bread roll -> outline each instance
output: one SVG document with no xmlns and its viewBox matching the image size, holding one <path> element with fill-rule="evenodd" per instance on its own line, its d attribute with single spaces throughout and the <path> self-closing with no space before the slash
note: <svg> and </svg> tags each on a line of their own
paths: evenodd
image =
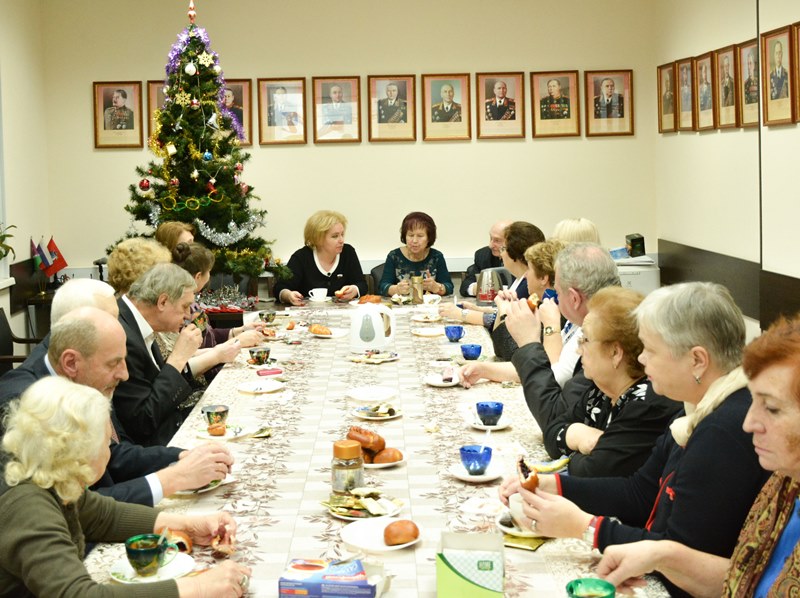
<svg viewBox="0 0 800 598">
<path fill-rule="evenodd" d="M 348 432 L 347 439 L 354 440 L 360 443 L 363 449 L 371 451 L 375 453 L 382 451 L 385 447 L 385 441 L 383 437 L 376 433 L 358 426 L 352 426 Z"/>
<path fill-rule="evenodd" d="M 387 546 L 393 546 L 407 543 L 416 540 L 419 536 L 419 530 L 415 523 L 409 520 L 398 520 L 388 525 L 384 531 L 384 541 Z"/>
<path fill-rule="evenodd" d="M 375 455 L 372 462 L 376 464 L 395 463 L 403 460 L 403 455 L 401 451 L 395 448 L 386 448 Z"/>
</svg>

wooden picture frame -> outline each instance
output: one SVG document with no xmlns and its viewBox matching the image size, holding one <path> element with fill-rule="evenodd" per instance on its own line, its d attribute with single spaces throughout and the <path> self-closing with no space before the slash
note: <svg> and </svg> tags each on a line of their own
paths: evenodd
<svg viewBox="0 0 800 598">
<path fill-rule="evenodd" d="M 148 140 L 152 135 L 156 128 L 155 115 L 155 111 L 162 109 L 167 96 L 164 90 L 166 83 L 162 80 L 147 80 L 148 112 Z"/>
<path fill-rule="evenodd" d="M 369 142 L 402 141 L 416 141 L 416 75 L 369 75 L 368 80 L 368 104 L 369 108 L 368 131 Z"/>
<path fill-rule="evenodd" d="M 94 138 L 95 148 L 143 148 L 142 83 L 137 81 L 106 81 L 104 82 L 93 82 L 94 130 Z"/>
<path fill-rule="evenodd" d="M 634 134 L 633 71 L 629 69 L 617 69 L 619 70 L 584 71 L 585 84 L 586 114 L 586 137 L 599 136 L 621 136 Z"/>
<path fill-rule="evenodd" d="M 792 24 L 792 37 L 791 35 L 793 49 L 792 54 L 794 64 L 794 68 L 793 72 L 794 76 L 795 104 L 794 116 L 795 122 L 800 122 L 800 91 L 798 91 L 798 86 L 800 86 L 800 22 Z"/>
<path fill-rule="evenodd" d="M 251 103 L 252 93 L 252 79 L 226 79 L 222 91 L 223 102 L 222 108 L 227 108 L 236 119 L 242 130 L 242 135 L 239 142 L 241 146 L 252 146 L 252 107 Z"/>
<path fill-rule="evenodd" d="M 715 110 L 717 117 L 717 127 L 721 129 L 728 128 L 734 128 L 739 126 L 739 111 L 738 106 L 739 94 L 737 93 L 738 87 L 736 83 L 737 61 L 736 45 L 730 45 L 714 51 L 714 78 L 717 91 L 715 101 Z"/>
<path fill-rule="evenodd" d="M 792 38 L 792 26 L 787 26 L 761 34 L 762 82 L 763 123 L 767 126 L 794 123 L 795 111 L 795 83 L 793 79 L 794 67 L 794 56 Z"/>
<path fill-rule="evenodd" d="M 758 40 L 755 38 L 736 45 L 737 64 L 736 69 L 736 81 L 738 101 L 738 115 L 739 126 L 743 127 L 758 126 L 760 111 L 759 107 L 761 92 L 759 61 Z"/>
<path fill-rule="evenodd" d="M 677 107 L 675 95 L 675 89 L 676 75 L 677 71 L 675 62 L 671 62 L 657 67 L 657 85 L 658 107 L 658 129 L 659 133 L 669 133 L 677 131 Z"/>
<path fill-rule="evenodd" d="M 695 109 L 695 130 L 700 131 L 714 129 L 716 125 L 715 103 L 716 91 L 714 72 L 713 53 L 709 52 L 693 58 L 693 93 Z"/>
<path fill-rule="evenodd" d="M 579 80 L 578 70 L 565 70 L 563 71 L 542 71 L 530 73 L 532 121 L 532 137 L 537 138 L 580 136 L 581 130 Z"/>
<path fill-rule="evenodd" d="M 678 78 L 677 108 L 678 128 L 679 131 L 695 131 L 695 113 L 693 83 L 693 68 L 692 61 L 694 60 L 690 57 L 676 61 L 676 74 Z"/>
<path fill-rule="evenodd" d="M 499 72 L 497 73 L 475 73 L 475 84 L 477 135 L 477 139 L 500 139 L 525 138 L 525 117 L 524 72 Z"/>
<path fill-rule="evenodd" d="M 360 76 L 341 76 L 337 77 L 312 77 L 313 103 L 314 143 L 361 143 L 361 135 Z"/>
<path fill-rule="evenodd" d="M 423 141 L 470 140 L 471 136 L 470 78 L 469 74 L 422 74 L 422 107 Z"/>
<path fill-rule="evenodd" d="M 306 102 L 306 80 L 303 76 L 299 78 L 257 78 L 258 119 L 259 125 L 259 145 L 307 144 L 306 114 L 305 110 Z"/>
</svg>

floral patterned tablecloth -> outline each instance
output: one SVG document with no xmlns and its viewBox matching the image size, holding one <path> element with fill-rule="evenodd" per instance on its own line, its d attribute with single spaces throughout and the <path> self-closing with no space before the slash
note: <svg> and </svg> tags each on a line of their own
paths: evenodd
<svg viewBox="0 0 800 598">
<path fill-rule="evenodd" d="M 253 431 L 266 424 L 274 430 L 270 438 L 227 441 L 236 459 L 233 475 L 237 481 L 200 495 L 167 498 L 158 506 L 181 512 L 208 512 L 223 509 L 231 512 L 238 522 L 238 552 L 232 557 L 253 567 L 249 596 L 278 596 L 278 580 L 290 558 L 338 558 L 351 552 L 338 537 L 346 522 L 332 518 L 319 503 L 329 496 L 332 446 L 354 423 L 383 434 L 388 446 L 402 450 L 406 464 L 394 468 L 365 471 L 365 481 L 408 503 L 400 516 L 414 520 L 422 531 L 422 541 L 412 548 L 368 557 L 382 561 L 392 579 L 387 598 L 436 597 L 435 559 L 442 531 L 496 531 L 492 512 L 500 479 L 482 484 L 465 483 L 448 474 L 447 468 L 459 461 L 459 446 L 484 442 L 486 434 L 469 426 L 475 401 L 500 400 L 513 425 L 492 434 L 487 443 L 493 448 L 493 459 L 510 472 L 520 451 L 546 461 L 540 430 L 527 409 L 520 386 L 484 382 L 470 389 L 431 387 L 422 381 L 426 374 L 440 372 L 449 361 L 461 360 L 460 343 L 450 343 L 443 335 L 428 337 L 413 335 L 411 329 L 442 324 L 412 322 L 410 315 L 423 313 L 424 307 L 395 308 L 395 337 L 390 349 L 399 354 L 399 360 L 376 365 L 350 362 L 350 334 L 330 339 L 316 338 L 301 328 L 289 332 L 287 340 L 300 340 L 301 344 L 271 343 L 272 355 L 285 370 L 282 391 L 260 395 L 239 393 L 239 385 L 262 380 L 246 362 L 247 353 L 221 371 L 171 443 L 187 449 L 205 441 L 201 405 L 223 403 L 230 407 L 229 423 Z M 505 596 L 565 596 L 564 587 L 570 579 L 589 576 L 600 555 L 580 540 L 549 540 L 535 552 L 505 548 Z M 359 404 L 346 396 L 348 389 L 374 385 L 397 389 L 392 403 L 404 410 L 401 418 L 383 422 L 361 421 L 351 413 Z M 327 305 L 289 310 L 291 320 L 317 322 L 349 331 L 350 317 L 356 308 Z M 95 580 L 106 581 L 113 562 L 125 558 L 123 545 L 99 545 L 85 561 Z M 469 326 L 462 342 L 481 343 L 484 355 L 491 358 L 491 343 L 483 327 Z M 212 565 L 215 559 L 206 548 L 194 551 L 197 570 Z M 461 507 L 474 496 L 486 497 L 487 510 L 482 514 Z M 653 581 L 638 593 L 643 596 L 667 596 L 661 585 Z"/>
</svg>

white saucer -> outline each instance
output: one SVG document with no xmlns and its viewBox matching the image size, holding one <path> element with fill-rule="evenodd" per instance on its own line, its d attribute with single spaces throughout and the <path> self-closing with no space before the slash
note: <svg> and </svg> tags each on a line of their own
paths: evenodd
<svg viewBox="0 0 800 598">
<path fill-rule="evenodd" d="M 511 424 L 511 419 L 504 412 L 497 424 L 493 426 L 488 426 L 481 423 L 477 415 L 473 413 L 474 419 L 470 421 L 470 425 L 474 428 L 480 430 L 486 431 L 487 430 L 497 431 L 502 430 L 508 428 Z"/>
<path fill-rule="evenodd" d="M 383 469 L 390 468 L 403 465 L 405 464 L 405 459 L 395 462 L 387 463 L 364 463 L 364 469 Z"/>
<path fill-rule="evenodd" d="M 436 327 L 412 328 L 411 333 L 416 336 L 425 337 L 429 338 L 444 335 L 444 326 L 434 326 Z"/>
<path fill-rule="evenodd" d="M 396 396 L 396 389 L 390 387 L 376 386 L 362 386 L 349 389 L 345 394 L 348 397 L 360 402 L 376 404 L 387 402 Z"/>
<path fill-rule="evenodd" d="M 284 383 L 269 377 L 263 380 L 256 380 L 240 384 L 237 389 L 240 393 L 251 394 L 264 394 L 278 392 L 284 388 Z"/>
<path fill-rule="evenodd" d="M 109 572 L 112 579 L 118 583 L 127 584 L 133 584 L 150 583 L 183 577 L 189 573 L 194 569 L 194 560 L 189 554 L 183 553 L 178 553 L 171 562 L 160 568 L 154 576 L 144 577 L 139 576 L 131 566 L 126 557 L 120 558 L 111 568 Z"/>
<path fill-rule="evenodd" d="M 173 495 L 180 496 L 192 496 L 198 494 L 202 494 L 216 489 L 223 486 L 237 481 L 231 474 L 227 474 L 225 478 L 226 479 L 213 481 L 203 487 L 193 490 L 184 490 L 176 491 Z"/>
<path fill-rule="evenodd" d="M 221 441 L 234 440 L 246 435 L 254 433 L 258 428 L 255 426 L 242 427 L 235 424 L 228 423 L 226 434 L 223 436 L 214 436 L 208 433 L 207 429 L 198 429 L 196 436 L 202 439 L 221 442 Z"/>
<path fill-rule="evenodd" d="M 342 328 L 330 328 L 332 334 L 328 335 L 315 333 L 309 333 L 314 337 L 327 339 L 336 338 L 340 338 L 346 336 L 349 332 L 349 330 Z"/>
<path fill-rule="evenodd" d="M 529 538 L 544 537 L 540 534 L 532 531 L 523 530 L 516 527 L 508 527 L 501 524 L 500 521 L 504 516 L 508 510 L 505 510 L 499 514 L 496 519 L 496 525 L 503 533 L 518 537 Z"/>
<path fill-rule="evenodd" d="M 319 299 L 311 297 L 308 298 L 308 301 L 312 303 L 322 303 L 331 302 L 332 298 L 328 296 L 325 297 L 321 299 Z"/>
<path fill-rule="evenodd" d="M 437 315 L 429 314 L 414 314 L 410 319 L 414 322 L 429 323 L 436 322 L 441 320 L 441 316 Z"/>
<path fill-rule="evenodd" d="M 495 463 L 490 463 L 484 474 L 480 475 L 470 475 L 460 462 L 451 465 L 447 470 L 449 474 L 464 482 L 475 483 L 483 483 L 495 480 L 503 476 L 503 472 L 502 467 Z"/>
<path fill-rule="evenodd" d="M 446 388 L 447 387 L 453 387 L 459 385 L 460 380 L 458 376 L 458 372 L 454 370 L 454 376 L 452 382 L 443 382 L 441 373 L 433 373 L 426 375 L 423 379 L 424 382 L 430 386 Z"/>
<path fill-rule="evenodd" d="M 386 546 L 383 537 L 385 528 L 399 519 L 387 517 L 376 518 L 356 521 L 344 527 L 340 533 L 341 540 L 351 546 L 366 552 L 379 553 L 400 550 L 418 543 L 422 536 L 422 529 L 419 535 L 414 541 L 404 544 L 392 546 Z"/>
<path fill-rule="evenodd" d="M 373 421 L 386 421 L 396 419 L 403 416 L 402 410 L 395 408 L 395 415 L 380 416 L 368 415 L 369 412 L 364 411 L 360 408 L 356 408 L 351 412 L 354 416 L 364 420 Z"/>
</svg>

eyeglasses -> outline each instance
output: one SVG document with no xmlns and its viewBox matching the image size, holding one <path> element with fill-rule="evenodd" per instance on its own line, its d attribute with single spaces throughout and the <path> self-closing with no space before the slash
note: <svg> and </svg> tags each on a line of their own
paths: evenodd
<svg viewBox="0 0 800 598">
<path fill-rule="evenodd" d="M 577 343 L 579 347 L 583 347 L 585 344 L 593 342 L 604 343 L 606 343 L 610 341 L 603 340 L 591 339 L 586 336 L 582 336 L 582 337 L 578 339 Z"/>
<path fill-rule="evenodd" d="M 506 252 L 507 248 L 504 244 L 503 246 L 500 246 L 499 249 L 500 252 Z"/>
</svg>

